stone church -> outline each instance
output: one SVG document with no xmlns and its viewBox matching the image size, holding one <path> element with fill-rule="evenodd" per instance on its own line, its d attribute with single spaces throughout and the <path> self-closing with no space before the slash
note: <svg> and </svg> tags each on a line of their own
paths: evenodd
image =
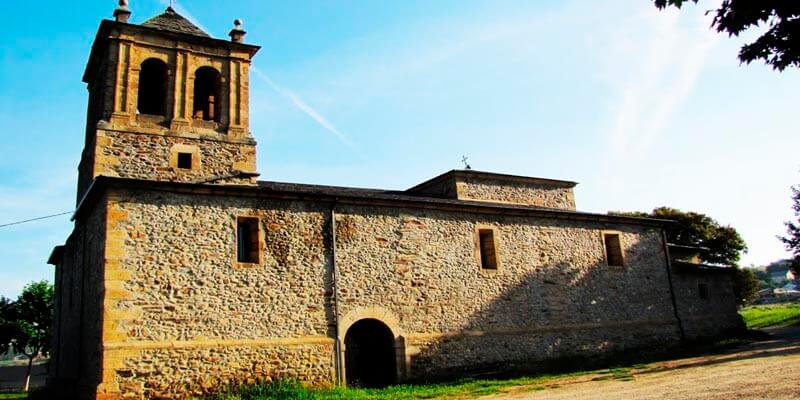
<svg viewBox="0 0 800 400">
<path fill-rule="evenodd" d="M 507 371 L 566 357 L 596 357 L 648 346 L 666 346 L 740 327 L 728 269 L 698 264 L 690 249 L 671 246 L 665 241 L 665 221 L 576 212 L 573 182 L 466 170 L 451 170 L 406 190 L 377 190 L 256 180 L 256 143 L 249 129 L 249 69 L 259 47 L 244 42 L 245 33 L 238 21 L 226 40 L 215 39 L 170 8 L 141 24 L 129 23 L 131 12 L 122 0 L 112 19 L 101 21 L 83 77 L 89 91 L 85 143 L 80 164 L 74 230 L 63 245 L 55 247 L 48 261 L 55 266 L 56 314 L 49 384 L 69 399 L 186 398 L 232 384 L 290 377 L 318 385 L 382 386 L 394 383 Z"/>
</svg>

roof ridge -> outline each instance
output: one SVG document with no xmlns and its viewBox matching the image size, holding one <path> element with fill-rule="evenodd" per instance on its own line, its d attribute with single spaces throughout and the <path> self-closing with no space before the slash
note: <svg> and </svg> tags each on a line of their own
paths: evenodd
<svg viewBox="0 0 800 400">
<path fill-rule="evenodd" d="M 149 19 L 140 25 L 161 30 L 186 34 L 204 37 L 211 37 L 209 34 L 201 29 L 170 6 L 163 13 Z"/>
</svg>

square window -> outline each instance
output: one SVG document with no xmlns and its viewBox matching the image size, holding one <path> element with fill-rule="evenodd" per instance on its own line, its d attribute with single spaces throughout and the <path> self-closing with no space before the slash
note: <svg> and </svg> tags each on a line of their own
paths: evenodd
<svg viewBox="0 0 800 400">
<path fill-rule="evenodd" d="M 603 234 L 604 241 L 607 265 L 617 267 L 624 267 L 623 255 L 621 246 L 620 235 L 618 234 L 609 234 Z"/>
<path fill-rule="evenodd" d="M 497 260 L 493 230 L 489 229 L 481 229 L 478 231 L 479 239 L 479 246 L 481 265 L 481 269 L 497 269 Z"/>
<path fill-rule="evenodd" d="M 236 241 L 237 247 L 237 261 L 243 263 L 259 263 L 259 218 L 239 217 L 237 221 Z"/>
<path fill-rule="evenodd" d="M 177 156 L 177 167 L 180 169 L 191 169 L 192 167 L 192 154 L 190 153 L 178 153 Z"/>
<path fill-rule="evenodd" d="M 708 299 L 709 297 L 708 285 L 705 283 L 699 283 L 698 286 L 698 293 L 700 298 L 703 299 Z"/>
</svg>

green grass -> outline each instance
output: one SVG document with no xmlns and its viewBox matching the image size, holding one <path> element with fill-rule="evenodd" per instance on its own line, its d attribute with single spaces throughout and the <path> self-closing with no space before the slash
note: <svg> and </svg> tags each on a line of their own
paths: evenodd
<svg viewBox="0 0 800 400">
<path fill-rule="evenodd" d="M 27 399 L 27 393 L 19 392 L 17 393 L 0 393 L 0 399 Z"/>
<path fill-rule="evenodd" d="M 748 328 L 762 328 L 774 326 L 786 326 L 800 323 L 800 304 L 779 304 L 775 305 L 764 305 L 745 307 L 740 312 Z"/>
<path fill-rule="evenodd" d="M 712 342 L 697 343 L 680 348 L 643 350 L 616 355 L 615 360 L 566 360 L 558 366 L 549 365 L 560 373 L 539 375 L 508 379 L 465 379 L 453 382 L 434 384 L 408 384 L 393 386 L 382 389 L 366 389 L 335 387 L 331 388 L 309 388 L 298 382 L 289 380 L 281 380 L 270 383 L 259 383 L 231 388 L 219 394 L 202 398 L 206 400 L 265 400 L 269 399 L 316 400 L 378 400 L 467 399 L 507 392 L 530 392 L 554 389 L 565 383 L 563 379 L 583 376 L 587 380 L 605 381 L 609 380 L 624 381 L 634 380 L 636 375 L 655 366 L 657 362 L 684 357 L 692 357 L 722 351 L 733 346 L 757 340 L 749 337 L 732 337 Z M 601 368 L 602 364 L 616 366 L 609 368 Z"/>
<path fill-rule="evenodd" d="M 636 374 L 653 367 L 659 361 L 706 354 L 710 351 L 718 351 L 743 343 L 749 343 L 751 339 L 741 338 L 729 338 L 712 343 L 704 343 L 679 349 L 673 349 L 669 352 L 659 351 L 650 353 L 639 351 L 617 359 L 616 367 L 598 369 L 587 364 L 580 365 L 566 364 L 566 368 L 587 368 L 582 370 L 570 369 L 563 369 L 564 373 L 548 374 L 508 379 L 469 379 L 437 384 L 404 384 L 381 389 L 366 389 L 335 387 L 331 388 L 309 388 L 296 381 L 286 380 L 236 387 L 202 399 L 206 400 L 265 400 L 269 399 L 314 400 L 396 400 L 445 399 L 470 399 L 482 396 L 489 396 L 505 392 L 530 392 L 554 389 L 565 383 L 563 379 L 583 376 L 587 379 L 598 381 L 614 380 L 619 381 L 633 381 Z"/>
<path fill-rule="evenodd" d="M 381 389 L 334 388 L 326 389 L 319 389 L 307 388 L 296 382 L 290 381 L 279 381 L 268 384 L 258 384 L 234 389 L 226 393 L 208 398 L 210 400 L 257 400 L 276 399 L 311 400 L 384 400 L 395 399 L 400 400 L 423 399 L 432 399 L 448 397 L 474 397 L 498 393 L 502 387 L 529 384 L 527 380 L 500 381 L 496 380 L 470 380 L 446 384 L 422 385 L 399 385 Z"/>
<path fill-rule="evenodd" d="M 307 388 L 295 381 L 277 381 L 267 384 L 258 384 L 239 387 L 205 399 L 210 400 L 255 400 L 278 399 L 307 400 L 408 400 L 454 398 L 472 398 L 500 393 L 511 388 L 522 388 L 527 391 L 537 391 L 559 387 L 556 383 L 547 383 L 558 378 L 564 378 L 595 374 L 599 375 L 595 380 L 633 380 L 631 370 L 640 366 L 576 372 L 552 375 L 543 375 L 510 379 L 467 379 L 448 383 L 420 385 L 399 385 L 381 389 L 334 388 L 326 389 Z"/>
</svg>

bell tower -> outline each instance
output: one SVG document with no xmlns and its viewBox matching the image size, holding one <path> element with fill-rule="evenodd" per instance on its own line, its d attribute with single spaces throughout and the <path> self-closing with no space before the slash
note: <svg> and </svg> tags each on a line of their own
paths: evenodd
<svg viewBox="0 0 800 400">
<path fill-rule="evenodd" d="M 244 43 L 245 32 L 238 19 L 230 33 L 230 40 L 215 39 L 169 7 L 163 13 L 140 24 L 129 24 L 130 11 L 127 0 L 121 0 L 114 14 L 115 20 L 103 20 L 99 28 L 83 78 L 89 92 L 85 146 L 79 168 L 78 197 L 79 202 L 95 177 L 101 175 L 150 180 L 241 185 L 256 185 L 256 143 L 249 130 L 249 70 L 252 58 L 260 48 Z"/>
</svg>

